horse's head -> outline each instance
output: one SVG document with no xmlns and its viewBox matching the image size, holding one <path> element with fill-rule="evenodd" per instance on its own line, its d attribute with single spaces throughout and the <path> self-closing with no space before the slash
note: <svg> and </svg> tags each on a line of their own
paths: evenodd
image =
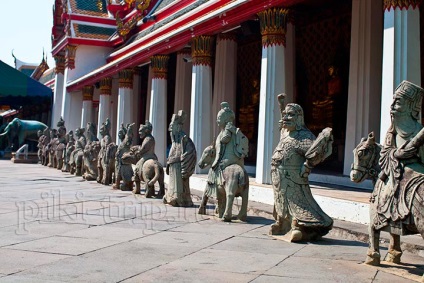
<svg viewBox="0 0 424 283">
<path fill-rule="evenodd" d="M 354 161 L 351 167 L 350 177 L 353 182 L 359 183 L 363 181 L 368 178 L 372 179 L 375 181 L 378 175 L 380 168 L 378 163 L 381 149 L 381 145 L 375 142 L 374 132 L 371 132 L 367 138 L 362 138 L 361 142 L 357 146 L 353 151 L 354 157 Z"/>
<path fill-rule="evenodd" d="M 198 163 L 198 166 L 202 169 L 206 167 L 211 165 L 214 160 L 216 155 L 216 151 L 214 147 L 212 145 L 205 148 L 200 159 Z"/>
</svg>

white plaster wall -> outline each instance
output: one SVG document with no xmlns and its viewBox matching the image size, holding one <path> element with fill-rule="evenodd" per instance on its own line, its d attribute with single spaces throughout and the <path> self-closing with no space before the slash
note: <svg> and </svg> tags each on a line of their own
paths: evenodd
<svg viewBox="0 0 424 283">
<path fill-rule="evenodd" d="M 58 127 L 57 126 L 57 123 L 60 119 L 62 112 L 63 89 L 64 83 L 64 74 L 58 73 L 55 77 L 55 82 L 54 95 L 52 111 L 52 121 L 50 126 L 54 128 Z M 66 122 L 65 125 L 66 127 Z"/>
<path fill-rule="evenodd" d="M 76 92 L 73 92 L 68 94 L 70 99 L 70 106 L 69 121 L 65 121 L 65 122 L 67 126 L 67 130 L 73 130 L 75 133 L 75 129 L 76 129 L 81 126 L 82 109 L 83 99 L 81 90 Z"/>
<path fill-rule="evenodd" d="M 69 70 L 68 75 L 66 79 L 67 82 L 70 82 L 81 77 L 82 76 L 89 73 L 94 70 L 106 64 L 106 60 L 107 56 L 111 53 L 113 49 L 104 47 L 92 46 L 87 46 L 81 45 L 76 48 L 75 65 L 75 69 Z"/>
</svg>

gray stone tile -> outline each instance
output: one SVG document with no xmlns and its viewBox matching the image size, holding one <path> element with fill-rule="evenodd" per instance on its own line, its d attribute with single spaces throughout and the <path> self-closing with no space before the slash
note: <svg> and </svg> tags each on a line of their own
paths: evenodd
<svg viewBox="0 0 424 283">
<path fill-rule="evenodd" d="M 170 263 L 169 266 L 173 268 L 179 268 L 188 267 L 198 269 L 202 269 L 206 268 L 210 270 L 222 271 L 227 272 L 261 274 L 279 263 L 286 258 L 286 255 L 270 254 L 265 254 L 250 252 L 207 249 L 202 249 L 202 250 Z"/>
<path fill-rule="evenodd" d="M 228 239 L 210 247 L 211 249 L 233 251 L 249 252 L 265 254 L 277 254 L 289 256 L 297 252 L 306 246 L 306 244 L 295 244 L 276 240 L 271 238 L 267 239 L 252 238 L 246 237 L 240 237 L 236 236 Z"/>
<path fill-rule="evenodd" d="M 19 250 L 33 251 L 53 253 L 59 254 L 74 255 L 78 255 L 97 250 L 103 248 L 114 245 L 121 242 L 119 239 L 115 240 L 104 240 L 80 238 L 65 237 L 57 236 L 47 238 L 39 239 L 7 247 L 8 249 Z"/>
<path fill-rule="evenodd" d="M 195 223 L 189 223 L 186 225 L 176 228 L 172 229 L 172 231 L 187 232 L 199 233 L 208 235 L 213 234 L 224 234 L 233 236 L 242 234 L 257 228 L 261 226 L 261 225 L 245 223 L 246 222 L 235 222 L 227 223 L 229 222 L 224 222 L 216 218 L 212 218 L 204 221 L 200 221 Z"/>
<path fill-rule="evenodd" d="M 200 269 L 192 268 L 188 266 L 182 267 L 171 267 L 168 265 L 164 265 L 142 273 L 138 275 L 121 282 L 129 283 L 134 282 L 173 282 L 177 283 L 194 282 L 202 282 L 215 283 L 230 282 L 239 283 L 250 282 L 257 276 L 250 274 L 244 274 L 212 270 L 206 269 L 208 268 Z"/>
<path fill-rule="evenodd" d="M 368 268 L 361 263 L 347 260 L 336 260 L 320 258 L 303 257 L 291 256 L 286 259 L 274 267 L 265 272 L 266 275 L 270 275 L 277 276 L 302 279 L 306 281 L 313 280 L 319 280 L 322 282 L 350 282 L 354 283 L 361 282 L 371 282 L 376 273 L 375 269 Z"/>
<path fill-rule="evenodd" d="M 228 236 L 215 234 L 210 235 L 206 236 L 198 233 L 178 232 L 168 231 L 157 233 L 146 237 L 135 240 L 133 242 L 141 244 L 149 244 L 162 243 L 168 245 L 172 245 L 184 247 L 196 247 L 200 249 L 203 248 L 208 247 L 214 244 L 222 241 L 228 238 Z"/>
<path fill-rule="evenodd" d="M 40 282 L 40 280 L 35 280 L 34 278 L 22 276 L 18 274 L 16 275 L 11 275 L 3 277 L 0 277 L 0 283 L 27 283 Z M 45 283 L 60 283 L 64 281 L 61 281 L 55 280 L 43 279 L 42 282 Z"/>
<path fill-rule="evenodd" d="M 0 247 L 2 247 L 14 244 L 30 241 L 37 239 L 53 236 L 72 231 L 83 229 L 88 227 L 88 225 L 73 224 L 69 224 L 57 222 L 53 222 L 48 224 L 35 221 L 36 222 L 24 223 L 18 227 L 12 226 L 0 228 Z"/>
<path fill-rule="evenodd" d="M 143 232 L 137 229 L 131 229 L 123 228 L 115 226 L 107 225 L 102 226 L 93 226 L 86 229 L 82 229 L 61 234 L 61 236 L 78 238 L 97 239 L 100 241 L 107 240 L 118 240 L 123 242 L 132 240 L 140 238 L 146 236 Z"/>
<path fill-rule="evenodd" d="M 62 255 L 52 254 L 27 251 L 13 250 L 4 248 L 0 248 L 0 273 L 8 275 L 45 264 L 55 262 L 69 257 L 70 256 Z"/>
<path fill-rule="evenodd" d="M 147 234 L 151 234 L 154 232 L 169 230 L 173 228 L 180 227 L 185 225 L 188 223 L 178 222 L 173 222 L 143 218 L 144 219 L 138 218 L 131 219 L 122 221 L 110 224 L 107 225 L 110 227 L 119 227 L 129 229 L 135 229 L 143 231 L 143 233 Z"/>
<path fill-rule="evenodd" d="M 270 228 L 270 226 L 268 225 L 264 225 L 266 226 L 259 227 L 246 232 L 239 235 L 241 237 L 257 238 L 266 239 L 271 239 L 272 237 L 268 235 Z"/>
<path fill-rule="evenodd" d="M 165 245 L 161 244 L 143 244 L 130 242 L 117 245 L 100 250 L 81 256 L 66 259 L 52 264 L 48 264 L 22 272 L 19 275 L 31 278 L 35 281 L 41 282 L 45 279 L 67 282 L 117 282 L 137 275 L 143 272 L 175 260 L 186 255 L 194 252 L 198 248 L 188 247 L 182 248 L 178 246 Z"/>
<path fill-rule="evenodd" d="M 303 257 L 325 259 L 330 259 L 335 260 L 339 259 L 344 260 L 351 260 L 357 262 L 363 262 L 365 258 L 367 252 L 368 246 L 367 244 L 355 241 L 339 239 L 326 237 L 321 240 L 313 243 L 309 243 L 305 248 L 296 253 L 296 257 Z"/>
<path fill-rule="evenodd" d="M 300 283 L 319 283 L 326 282 L 321 279 L 307 278 L 309 279 L 297 278 L 278 276 L 262 275 L 260 276 L 250 282 L 253 283 L 270 283 L 281 282 Z M 345 281 L 341 281 L 339 282 L 343 282 Z"/>
<path fill-rule="evenodd" d="M 378 270 L 376 275 L 373 281 L 371 282 L 380 283 L 388 283 L 386 282 L 395 283 L 403 283 L 422 282 L 421 280 L 421 276 L 406 277 L 401 276 L 394 274 L 384 272 L 380 270 Z"/>
</svg>

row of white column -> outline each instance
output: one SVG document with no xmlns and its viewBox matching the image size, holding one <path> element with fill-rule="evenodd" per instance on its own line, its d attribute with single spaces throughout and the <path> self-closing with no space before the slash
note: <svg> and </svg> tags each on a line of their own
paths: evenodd
<svg viewBox="0 0 424 283">
<path fill-rule="evenodd" d="M 352 21 L 348 100 L 344 170 L 344 174 L 348 176 L 353 159 L 352 150 L 359 141 L 371 131 L 383 138 L 390 122 L 389 109 L 394 88 L 404 79 L 420 85 L 421 81 L 419 26 L 419 7 L 386 7 L 385 12 L 381 10 L 383 0 L 352 0 Z M 187 117 L 185 128 L 189 133 L 195 144 L 199 158 L 203 149 L 212 143 L 217 132 L 215 118 L 222 101 L 227 101 L 235 109 L 237 41 L 229 35 L 218 36 L 216 43 L 214 85 L 212 86 L 212 65 L 205 63 L 203 57 L 196 58 L 193 51 L 183 50 L 177 54 L 176 86 L 174 112 L 185 110 Z M 288 94 L 286 102 L 293 102 L 294 89 L 295 27 L 291 24 L 284 21 L 284 34 L 277 38 L 267 35 L 267 23 L 261 18 L 261 30 L 263 38 L 262 51 L 261 74 L 256 176 L 256 183 L 270 183 L 270 167 L 272 153 L 279 139 L 278 122 L 280 115 L 276 94 L 283 93 Z M 153 134 L 156 139 L 156 151 L 160 162 L 166 161 L 167 114 L 167 77 L 153 73 L 151 77 L 150 98 L 148 102 L 149 121 L 153 124 Z M 121 123 L 130 123 L 133 116 L 130 112 L 133 94 L 131 88 L 119 87 L 117 132 Z M 58 73 L 56 78 L 55 105 L 62 103 L 62 115 L 66 121 L 71 121 L 71 94 L 64 95 L 61 103 L 61 94 L 56 92 L 59 88 L 66 93 L 66 85 L 63 80 L 67 75 L 66 69 L 64 75 Z M 111 115 L 102 106 L 110 104 L 110 95 L 100 95 L 99 123 Z M 277 8 L 262 12 L 265 20 L 270 13 L 287 13 L 283 9 Z M 83 104 L 83 113 L 88 113 L 89 105 Z M 193 63 L 185 62 L 184 58 L 189 58 L 193 54 Z M 53 115 L 55 122 L 60 118 L 56 110 Z M 197 168 L 197 173 L 203 173 Z M 384 30 L 382 25 L 384 16 Z"/>
</svg>

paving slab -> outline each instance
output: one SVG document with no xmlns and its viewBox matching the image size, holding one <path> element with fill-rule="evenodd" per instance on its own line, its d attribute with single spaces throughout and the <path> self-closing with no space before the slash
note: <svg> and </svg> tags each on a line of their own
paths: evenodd
<svg viewBox="0 0 424 283">
<path fill-rule="evenodd" d="M 94 251 L 106 247 L 115 245 L 121 242 L 120 239 L 113 240 L 109 240 L 103 239 L 100 241 L 97 239 L 79 238 L 56 236 L 40 239 L 18 244 L 4 248 L 16 250 L 34 251 L 50 253 L 68 255 L 80 255 L 85 253 Z"/>
<path fill-rule="evenodd" d="M 183 269 L 169 266 L 170 265 L 163 265 L 140 274 L 131 278 L 121 281 L 127 283 L 150 282 L 173 282 L 177 283 L 196 282 L 221 283 L 224 282 L 245 283 L 250 282 L 257 276 L 252 274 L 240 274 L 240 273 L 211 270 L 205 268 L 203 269 L 192 268 L 188 266 Z"/>
<path fill-rule="evenodd" d="M 69 257 L 70 256 L 53 254 L 28 251 L 14 250 L 4 248 L 0 248 L 0 273 L 7 275 L 16 273 L 45 264 L 55 262 Z"/>
<path fill-rule="evenodd" d="M 215 249 L 206 248 L 170 263 L 169 266 L 182 269 L 187 266 L 198 269 L 206 268 L 211 270 L 249 274 L 260 274 L 273 267 L 284 260 L 288 255 L 270 254 L 266 254 L 244 251 L 215 250 Z"/>
<path fill-rule="evenodd" d="M 21 272 L 19 275 L 32 278 L 35 281 L 43 281 L 44 279 L 55 280 L 65 282 L 117 282 L 137 275 L 143 272 L 168 263 L 196 251 L 200 248 L 188 247 L 182 248 L 178 246 L 155 244 L 143 244 L 130 242 L 117 245 L 100 250 L 81 256 L 69 258 L 56 263 L 48 264 Z"/>
</svg>

